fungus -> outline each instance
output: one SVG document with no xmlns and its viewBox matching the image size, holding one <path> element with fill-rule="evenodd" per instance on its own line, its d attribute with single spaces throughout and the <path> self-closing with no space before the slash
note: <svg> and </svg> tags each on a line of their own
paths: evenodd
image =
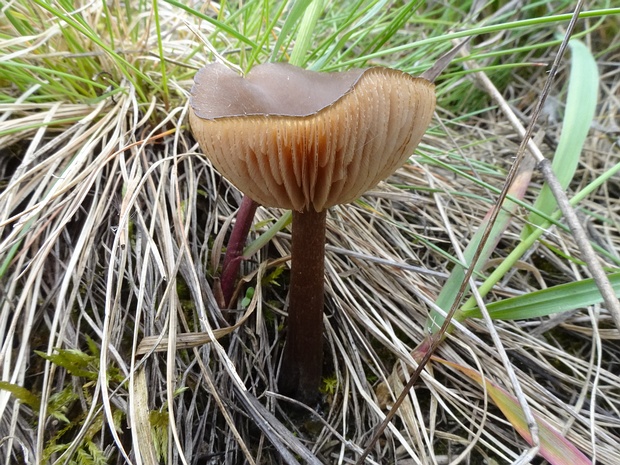
<svg viewBox="0 0 620 465">
<path fill-rule="evenodd" d="M 287 334 L 278 383 L 280 392 L 306 403 L 316 401 L 321 375 L 323 346 L 324 258 L 326 210 L 335 205 L 351 202 L 392 174 L 414 151 L 432 118 L 435 105 L 434 85 L 427 79 L 414 77 L 400 71 L 379 67 L 335 73 L 313 72 L 282 63 L 270 63 L 257 66 L 244 78 L 220 63 L 207 65 L 196 74 L 190 102 L 190 125 L 202 150 L 218 171 L 249 197 L 263 206 L 284 208 L 293 210 L 291 266 Z"/>
</svg>

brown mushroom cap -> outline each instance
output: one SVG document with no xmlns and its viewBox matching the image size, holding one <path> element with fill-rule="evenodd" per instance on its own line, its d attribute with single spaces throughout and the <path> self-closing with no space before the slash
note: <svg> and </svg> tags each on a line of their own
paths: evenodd
<svg viewBox="0 0 620 465">
<path fill-rule="evenodd" d="M 197 73 L 190 100 L 190 122 L 192 130 L 204 153 L 219 171 L 243 192 L 261 205 L 299 210 L 312 209 L 319 211 L 334 205 L 352 201 L 393 173 L 413 152 L 431 120 L 435 105 L 434 85 L 425 79 L 387 68 L 374 68 L 336 73 L 319 73 L 280 63 L 257 65 L 244 79 L 222 64 L 210 64 Z"/>
</svg>

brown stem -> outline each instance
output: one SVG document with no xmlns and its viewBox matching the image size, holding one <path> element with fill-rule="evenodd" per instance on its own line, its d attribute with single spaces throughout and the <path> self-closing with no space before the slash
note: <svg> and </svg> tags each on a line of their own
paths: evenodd
<svg viewBox="0 0 620 465">
<path fill-rule="evenodd" d="M 321 379 L 323 352 L 324 263 L 326 211 L 318 212 L 308 210 L 303 212 L 293 211 L 291 280 L 289 295 L 288 325 L 287 336 L 278 383 L 280 393 L 296 399 L 310 405 L 318 399 L 318 390 Z"/>
<path fill-rule="evenodd" d="M 220 282 L 225 308 L 230 306 L 232 297 L 234 293 L 236 281 L 239 271 L 240 265 L 243 259 L 242 255 L 244 246 L 256 212 L 258 204 L 247 196 L 244 196 L 238 212 L 236 216 L 236 220 L 231 233 L 222 267 L 221 277 Z"/>
</svg>

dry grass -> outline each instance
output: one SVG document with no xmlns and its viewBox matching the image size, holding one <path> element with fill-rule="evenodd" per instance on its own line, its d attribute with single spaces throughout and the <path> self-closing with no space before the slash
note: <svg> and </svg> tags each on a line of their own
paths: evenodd
<svg viewBox="0 0 620 465">
<path fill-rule="evenodd" d="M 180 105 L 144 104 L 133 88 L 97 103 L 1 104 L 0 131 L 0 266 L 0 355 L 1 379 L 37 394 L 39 404 L 18 401 L 8 390 L 0 391 L 0 451 L 3 463 L 68 463 L 94 463 L 97 456 L 111 463 L 133 462 L 204 463 L 353 463 L 383 418 L 391 397 L 377 386 L 398 388 L 399 378 L 392 373 L 411 362 L 410 353 L 424 336 L 424 321 L 452 266 L 449 230 L 464 248 L 497 195 L 477 183 L 418 156 L 357 203 L 336 207 L 328 214 L 326 277 L 326 364 L 323 402 L 314 413 L 278 396 L 276 383 L 286 314 L 287 262 L 291 239 L 285 230 L 243 266 L 244 280 L 256 290 L 249 306 L 222 315 L 210 290 L 222 243 L 241 197 L 202 156 L 186 125 L 188 79 L 169 83 Z M 620 464 L 620 389 L 618 333 L 604 309 L 597 306 L 550 318 L 499 323 L 495 325 L 529 403 L 598 464 Z M 410 399 L 374 449 L 370 463 L 429 464 L 462 463 L 511 463 L 527 447 L 479 386 L 458 373 L 434 363 L 412 393 Z M 500 189 L 518 142 L 503 115 L 493 109 L 461 119 L 446 108 L 441 108 L 419 152 L 457 167 Z M 524 258 L 523 264 L 494 289 L 494 297 L 501 298 L 584 278 L 584 267 L 571 258 L 580 256 L 569 234 L 554 227 Z M 618 163 L 618 48 L 600 49 L 601 100 L 573 191 Z M 483 324 L 471 320 L 449 337 L 437 355 L 478 369 L 488 377 L 507 385 L 505 370 Z M 580 205 L 592 240 L 620 261 L 620 182 L 615 177 Z M 517 74 L 505 89 L 525 115 L 545 77 L 542 70 L 524 78 Z M 560 124 L 557 108 L 550 108 L 545 152 L 552 155 Z M 516 243 L 523 221 L 517 217 L 499 244 L 498 259 Z M 253 239 L 281 215 L 281 211 L 259 208 Z M 144 337 L 166 337 L 168 351 L 138 353 Z M 186 345 L 186 333 L 199 333 L 212 342 Z M 189 36 L 186 30 L 169 47 L 182 51 Z M 170 32 L 184 29 L 180 20 L 166 19 Z M 54 364 L 34 352 L 62 355 Z M 535 178 L 530 193 L 535 196 L 541 179 Z M 91 458 L 75 458 L 90 446 Z M 199 66 L 203 57 L 194 57 L 189 64 Z M 269 277 L 280 266 L 282 275 Z"/>
</svg>

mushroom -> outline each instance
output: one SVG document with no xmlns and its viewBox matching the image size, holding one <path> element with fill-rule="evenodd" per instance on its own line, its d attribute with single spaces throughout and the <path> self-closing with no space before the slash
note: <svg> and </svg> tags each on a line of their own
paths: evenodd
<svg viewBox="0 0 620 465">
<path fill-rule="evenodd" d="M 427 79 L 414 77 L 401 71 L 379 67 L 335 73 L 314 72 L 283 63 L 268 63 L 254 67 L 245 78 L 221 64 L 215 62 L 196 73 L 190 99 L 190 125 L 202 150 L 218 171 L 249 197 L 263 206 L 284 208 L 293 210 L 291 271 L 286 342 L 278 381 L 280 392 L 309 404 L 317 399 L 322 370 L 324 285 L 324 256 L 326 211 L 331 206 L 351 202 L 392 174 L 414 151 L 431 120 L 435 105 L 434 84 Z"/>
</svg>

